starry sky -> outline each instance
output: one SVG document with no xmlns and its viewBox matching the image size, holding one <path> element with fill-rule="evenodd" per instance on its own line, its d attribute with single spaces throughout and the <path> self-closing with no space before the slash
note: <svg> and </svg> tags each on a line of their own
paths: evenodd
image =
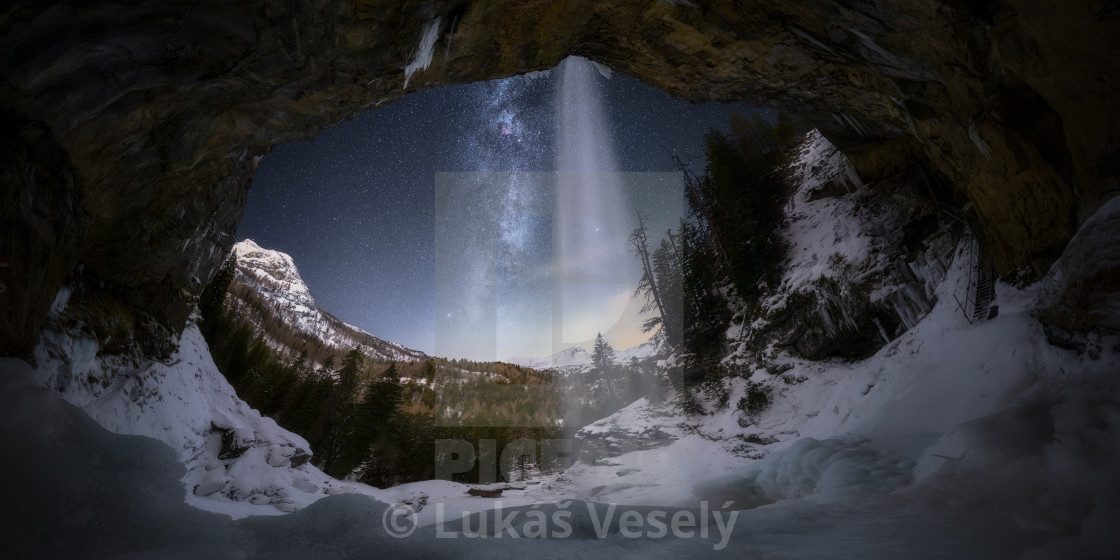
<svg viewBox="0 0 1120 560">
<path fill-rule="evenodd" d="M 376 336 L 436 355 L 490 360 L 521 356 L 542 356 L 582 341 L 586 333 L 600 329 L 618 349 L 643 341 L 629 294 L 640 273 L 635 258 L 625 258 L 625 234 L 633 228 L 635 209 L 659 226 L 672 224 L 683 210 L 683 194 L 669 154 L 676 154 L 699 171 L 703 166 L 703 134 L 711 127 L 727 130 L 732 113 L 748 114 L 757 110 L 743 104 L 688 105 L 622 74 L 595 71 L 583 60 L 578 74 L 563 65 L 544 76 L 511 78 L 421 91 L 323 132 L 314 141 L 277 146 L 260 161 L 237 236 L 291 255 L 321 308 Z M 595 259 L 619 264 L 609 286 L 573 283 L 571 273 Z M 566 249 L 570 231 L 581 232 L 580 244 L 605 250 L 575 255 Z M 610 315 L 593 320 L 572 305 L 580 299 Z M 563 185 L 571 173 L 594 173 L 572 183 L 585 186 L 579 197 Z"/>
</svg>

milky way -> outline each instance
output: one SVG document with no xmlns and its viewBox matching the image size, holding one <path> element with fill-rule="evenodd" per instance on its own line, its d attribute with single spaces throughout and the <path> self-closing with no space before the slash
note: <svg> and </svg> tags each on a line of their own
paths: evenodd
<svg viewBox="0 0 1120 560">
<path fill-rule="evenodd" d="M 550 325 L 553 317 L 538 305 L 547 290 L 536 275 L 523 272 L 546 270 L 552 261 L 553 216 L 540 179 L 557 168 L 556 95 L 558 75 L 555 69 L 549 76 L 519 77 L 418 92 L 326 131 L 313 141 L 280 146 L 264 157 L 256 173 L 238 239 L 252 238 L 263 246 L 291 254 L 321 307 L 372 334 L 429 352 L 444 348 L 472 348 L 469 339 L 448 347 L 446 329 L 437 337 L 437 327 L 451 315 L 493 308 L 494 327 L 506 330 L 486 336 L 506 339 L 501 348 L 468 353 L 475 357 L 504 358 L 511 354 L 535 355 L 548 348 L 515 342 L 508 333 L 523 333 Z M 731 114 L 753 112 L 746 104 L 689 105 L 616 73 L 611 79 L 599 78 L 604 118 L 595 123 L 612 139 L 618 172 L 672 171 L 671 152 L 702 168 L 703 133 L 711 127 L 727 129 Z M 493 297 L 500 301 L 437 301 L 437 281 L 461 274 L 464 285 L 470 285 L 476 268 L 465 255 L 458 269 L 437 271 L 437 182 L 483 173 L 503 174 L 503 188 L 487 188 L 458 211 L 467 223 L 472 215 L 494 217 L 492 276 L 502 279 Z"/>
</svg>

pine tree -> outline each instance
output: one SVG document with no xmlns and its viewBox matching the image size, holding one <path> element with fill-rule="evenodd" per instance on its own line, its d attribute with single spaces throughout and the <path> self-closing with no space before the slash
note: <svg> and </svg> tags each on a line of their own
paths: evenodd
<svg viewBox="0 0 1120 560">
<path fill-rule="evenodd" d="M 346 354 L 342 362 L 342 366 L 339 370 L 339 381 L 336 395 L 334 399 L 335 403 L 349 402 L 353 400 L 359 381 L 359 376 L 365 357 L 363 353 L 356 347 Z"/>
<path fill-rule="evenodd" d="M 690 217 L 682 221 L 676 236 L 670 231 L 667 240 L 651 253 L 642 221 L 629 239 L 645 271 L 636 293 L 647 295 L 646 312 L 656 306 L 660 316 L 647 320 L 646 327 L 660 326 L 670 344 L 683 350 L 681 365 L 673 369 L 667 378 L 679 393 L 682 407 L 689 413 L 702 412 L 702 404 L 694 398 L 689 386 L 719 374 L 718 364 L 727 350 L 726 331 L 732 321 L 728 297 L 738 297 L 750 306 L 762 298 L 779 279 L 778 275 L 787 247 L 779 231 L 784 217 L 783 207 L 788 191 L 784 169 L 793 142 L 800 132 L 799 127 L 789 116 L 781 113 L 774 124 L 756 116 L 749 119 L 733 115 L 730 135 L 714 129 L 705 135 L 706 169 L 699 177 L 679 160 L 675 160 L 684 175 Z"/>
<path fill-rule="evenodd" d="M 292 430 L 304 436 L 317 454 L 324 435 L 321 429 L 324 423 L 319 420 L 328 413 L 325 409 L 324 405 L 335 391 L 335 383 L 332 370 L 333 360 L 328 357 L 323 366 L 309 374 L 299 389 L 300 393 L 299 403 L 292 416 Z"/>
<path fill-rule="evenodd" d="M 423 377 L 429 384 L 433 384 L 435 379 L 436 373 L 436 369 L 432 359 L 430 359 L 425 361 L 423 371 Z"/>
<path fill-rule="evenodd" d="M 615 352 L 613 348 L 605 339 L 601 333 L 598 333 L 593 344 L 592 360 L 594 368 L 598 370 L 601 374 L 607 372 L 612 369 L 615 363 Z"/>
<path fill-rule="evenodd" d="M 339 464 L 339 458 L 346 453 L 344 449 L 352 438 L 350 434 L 355 428 L 355 421 L 357 417 L 353 400 L 358 386 L 360 370 L 365 357 L 356 346 L 346 354 L 338 371 L 338 380 L 333 387 L 329 399 L 323 403 L 323 410 L 311 432 L 321 434 L 322 439 L 318 451 L 318 458 L 325 471 L 335 477 L 344 477 L 354 468 L 344 464 Z"/>
<path fill-rule="evenodd" d="M 681 263 L 673 243 L 666 239 L 661 241 L 660 247 L 652 253 L 653 271 L 657 281 L 663 307 L 663 314 L 660 318 L 660 324 L 668 342 L 675 347 L 679 347 L 683 331 L 684 309 L 684 303 L 682 287 L 682 274 Z"/>
<path fill-rule="evenodd" d="M 368 464 L 361 474 L 362 480 L 375 484 L 384 484 L 386 475 L 383 466 L 391 461 L 389 456 L 394 449 L 395 434 L 393 427 L 403 395 L 396 363 L 392 362 L 382 376 L 369 383 L 365 389 L 363 401 L 356 406 L 353 418 L 353 424 L 339 459 L 338 470 L 350 473 L 364 462 Z"/>
<path fill-rule="evenodd" d="M 706 145 L 707 171 L 700 181 L 700 188 L 707 205 L 709 237 L 718 235 L 730 266 L 729 276 L 742 297 L 750 301 L 759 296 L 762 284 L 774 281 L 781 260 L 785 254 L 785 245 L 778 231 L 784 215 L 782 208 L 788 189 L 782 173 L 788 131 L 777 131 L 763 119 L 757 117 L 751 121 L 740 118 L 732 121 L 737 134 L 735 139 L 714 128 L 705 135 Z"/>
</svg>

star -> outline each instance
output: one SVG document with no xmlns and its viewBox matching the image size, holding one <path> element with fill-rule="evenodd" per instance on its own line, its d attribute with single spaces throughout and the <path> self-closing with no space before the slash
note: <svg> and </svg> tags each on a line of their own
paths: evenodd
<svg viewBox="0 0 1120 560">
<path fill-rule="evenodd" d="M 438 88 L 414 93 L 323 132 L 314 141 L 277 146 L 262 159 L 255 175 L 237 236 L 290 254 L 321 308 L 376 336 L 430 353 L 435 351 L 435 322 L 477 315 L 471 308 L 452 313 L 437 305 L 437 278 L 444 276 L 474 288 L 487 277 L 474 266 L 482 263 L 509 274 L 495 288 L 510 308 L 503 312 L 503 333 L 551 329 L 551 313 L 534 302 L 549 299 L 553 278 L 542 272 L 550 270 L 556 217 L 539 199 L 547 190 L 531 174 L 555 171 L 558 145 L 556 100 L 560 71 L 529 81 L 519 77 Z M 675 100 L 617 72 L 610 80 L 598 78 L 601 117 L 587 127 L 597 135 L 609 135 L 618 171 L 673 171 L 666 150 L 694 162 L 703 162 L 703 134 L 711 127 L 727 128 L 733 111 L 745 114 L 755 110 L 743 104 L 693 105 Z M 514 173 L 504 187 L 456 209 L 455 220 L 512 215 L 493 261 L 478 263 L 469 258 L 447 270 L 437 269 L 436 231 L 447 224 L 436 223 L 436 174 L 482 172 Z M 610 224 L 601 220 L 585 227 L 596 243 L 610 235 Z M 512 348 L 509 354 L 540 355 L 550 353 L 550 348 Z M 477 261 L 484 255 L 464 255 Z"/>
</svg>

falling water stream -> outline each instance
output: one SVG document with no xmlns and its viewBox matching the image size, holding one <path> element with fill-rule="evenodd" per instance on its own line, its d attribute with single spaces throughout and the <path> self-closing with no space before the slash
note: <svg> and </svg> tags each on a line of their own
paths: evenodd
<svg viewBox="0 0 1120 560">
<path fill-rule="evenodd" d="M 553 347 L 560 348 L 566 344 L 590 340 L 599 331 L 611 326 L 603 317 L 621 316 L 634 280 L 626 272 L 627 255 L 626 244 L 630 212 L 623 191 L 608 115 L 599 82 L 604 79 L 592 62 L 580 57 L 568 57 L 558 66 L 560 76 L 556 98 L 557 151 L 556 155 L 557 189 L 555 195 L 553 252 L 557 269 L 554 277 L 553 320 Z"/>
</svg>

